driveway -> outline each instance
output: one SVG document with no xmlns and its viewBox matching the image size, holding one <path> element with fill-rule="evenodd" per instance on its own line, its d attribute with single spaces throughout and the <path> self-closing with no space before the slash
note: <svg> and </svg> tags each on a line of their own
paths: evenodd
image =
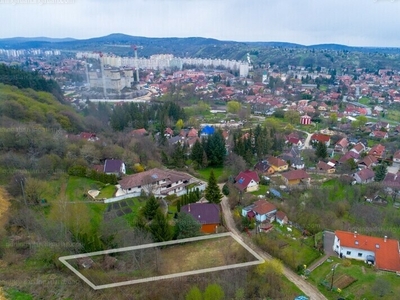
<svg viewBox="0 0 400 300">
<path fill-rule="evenodd" d="M 324 231 L 324 251 L 326 255 L 331 256 L 337 256 L 337 254 L 333 251 L 334 239 L 335 235 L 334 232 L 326 231 Z"/>
<path fill-rule="evenodd" d="M 223 196 L 221 203 L 222 212 L 225 221 L 225 225 L 229 231 L 230 231 L 239 238 L 260 255 L 263 259 L 267 260 L 271 260 L 274 258 L 269 254 L 262 250 L 252 242 L 250 238 L 241 234 L 237 229 L 234 222 L 231 210 L 230 210 L 227 197 Z M 286 278 L 297 286 L 302 292 L 313 300 L 323 300 L 328 299 L 315 287 L 307 282 L 294 272 L 286 267 L 283 268 L 283 273 Z M 223 184 L 219 184 L 220 188 L 222 188 Z"/>
</svg>

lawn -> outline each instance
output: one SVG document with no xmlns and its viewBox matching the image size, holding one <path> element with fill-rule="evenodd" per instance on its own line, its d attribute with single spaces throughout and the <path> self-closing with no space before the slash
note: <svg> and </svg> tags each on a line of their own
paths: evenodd
<svg viewBox="0 0 400 300">
<path fill-rule="evenodd" d="M 203 179 L 207 181 L 209 178 L 212 169 L 214 172 L 214 174 L 217 180 L 218 180 L 221 175 L 223 174 L 223 167 L 214 168 L 210 167 L 206 167 L 208 168 L 205 168 L 198 170 L 197 171 Z"/>
<path fill-rule="evenodd" d="M 365 105 L 369 105 L 371 100 L 369 97 L 363 97 L 361 98 L 360 98 L 358 102 Z"/>
<path fill-rule="evenodd" d="M 310 273 L 309 281 L 318 287 L 318 289 L 326 295 L 328 299 L 335 299 L 339 297 L 339 292 L 336 291 L 336 285 L 345 285 L 350 282 L 352 277 L 356 280 L 340 292 L 341 296 L 346 299 L 378 299 L 378 298 L 390 300 L 391 299 L 397 299 L 400 292 L 399 277 L 394 273 L 378 271 L 361 261 L 351 260 L 342 260 L 336 257 L 332 257 Z M 334 291 L 329 291 L 332 280 L 332 268 L 336 266 L 333 283 Z M 325 286 L 320 283 L 324 281 Z"/>
<path fill-rule="evenodd" d="M 259 185 L 259 189 L 256 191 L 250 193 L 257 196 L 260 195 L 266 196 L 266 195 L 268 188 L 266 185 Z"/>
<path fill-rule="evenodd" d="M 345 200 L 348 198 L 352 198 L 354 191 L 354 190 L 353 186 L 349 185 L 344 185 L 340 183 L 338 179 L 334 178 L 336 179 L 331 179 L 326 181 L 322 183 L 321 187 L 325 190 L 325 193 L 330 201 L 340 201 Z"/>
<path fill-rule="evenodd" d="M 108 185 L 106 186 L 100 190 L 100 194 L 95 198 L 101 199 L 104 198 L 112 198 L 114 195 L 116 191 L 116 187 L 113 185 Z"/>
<path fill-rule="evenodd" d="M 319 87 L 319 90 L 322 91 L 326 91 L 328 87 L 326 86 L 328 85 L 324 85 L 322 83 Z"/>
<path fill-rule="evenodd" d="M 97 190 L 101 190 L 105 185 L 106 184 L 84 177 L 70 176 L 66 187 L 66 194 L 67 198 L 71 201 L 84 200 L 88 197 L 87 191 L 92 189 Z"/>
<path fill-rule="evenodd" d="M 400 111 L 391 109 L 389 109 L 385 117 L 390 120 L 398 122 L 400 122 Z"/>
<path fill-rule="evenodd" d="M 312 247 L 313 239 L 310 237 L 303 239 L 299 230 L 291 227 L 292 231 L 288 231 L 286 226 L 275 225 L 273 230 L 265 233 L 254 236 L 255 241 L 261 248 L 277 258 L 281 259 L 285 264 L 293 270 L 297 271 L 298 267 L 308 266 L 317 259 L 321 257 L 319 251 Z"/>
</svg>

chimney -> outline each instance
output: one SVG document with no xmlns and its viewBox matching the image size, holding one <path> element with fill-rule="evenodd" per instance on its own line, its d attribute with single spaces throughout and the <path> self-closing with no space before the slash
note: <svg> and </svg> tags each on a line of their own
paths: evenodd
<svg viewBox="0 0 400 300">
<path fill-rule="evenodd" d="M 358 237 L 357 236 L 357 231 L 354 231 L 354 238 Z"/>
<path fill-rule="evenodd" d="M 387 240 L 387 236 L 384 236 L 384 242 L 388 241 Z"/>
<path fill-rule="evenodd" d="M 192 211 L 191 210 L 190 207 L 190 202 L 188 205 L 188 212 Z"/>
</svg>

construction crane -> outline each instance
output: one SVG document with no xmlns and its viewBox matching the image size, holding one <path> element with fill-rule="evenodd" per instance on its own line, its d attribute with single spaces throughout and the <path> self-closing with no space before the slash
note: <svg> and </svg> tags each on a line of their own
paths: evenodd
<svg viewBox="0 0 400 300">
<path fill-rule="evenodd" d="M 138 60 L 137 49 L 138 47 L 142 49 L 143 49 L 143 46 L 141 46 L 131 45 L 132 50 L 133 49 L 135 57 L 135 63 L 136 75 L 137 83 L 141 82 L 140 81 L 139 76 L 139 74 Z"/>
</svg>

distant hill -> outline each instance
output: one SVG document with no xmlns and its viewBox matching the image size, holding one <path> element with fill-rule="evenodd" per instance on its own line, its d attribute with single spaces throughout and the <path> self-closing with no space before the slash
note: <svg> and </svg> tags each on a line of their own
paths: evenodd
<svg viewBox="0 0 400 300">
<path fill-rule="evenodd" d="M 116 33 L 105 36 L 83 39 L 54 39 L 42 37 L 38 38 L 22 38 L 0 39 L 0 48 L 26 49 L 33 48 L 66 50 L 71 53 L 75 51 L 100 51 L 104 53 L 112 53 L 122 56 L 134 56 L 132 45 L 138 45 L 138 56 L 146 58 L 155 54 L 171 54 L 178 57 L 185 57 L 238 60 L 247 61 L 247 52 L 251 55 L 252 62 L 256 65 L 271 63 L 284 66 L 290 65 L 313 66 L 323 66 L 329 68 L 334 68 L 350 62 L 356 67 L 372 68 L 395 67 L 400 66 L 400 48 L 355 47 L 337 44 L 328 44 L 306 45 L 274 41 L 266 42 L 249 42 L 223 41 L 210 38 L 196 37 L 180 38 L 176 37 L 162 38 L 154 38 L 128 35 L 120 33 Z M 355 54 L 346 58 L 340 56 L 342 51 Z M 368 54 L 359 57 L 354 53 L 363 53 Z M 393 57 L 384 55 L 394 53 Z"/>
<path fill-rule="evenodd" d="M 6 38 L 0 39 L 0 43 L 6 43 L 15 44 L 19 43 L 36 42 L 45 42 L 52 43 L 63 42 L 67 42 L 76 41 L 76 39 L 72 38 L 58 38 L 38 37 L 14 37 L 12 38 Z"/>
</svg>

